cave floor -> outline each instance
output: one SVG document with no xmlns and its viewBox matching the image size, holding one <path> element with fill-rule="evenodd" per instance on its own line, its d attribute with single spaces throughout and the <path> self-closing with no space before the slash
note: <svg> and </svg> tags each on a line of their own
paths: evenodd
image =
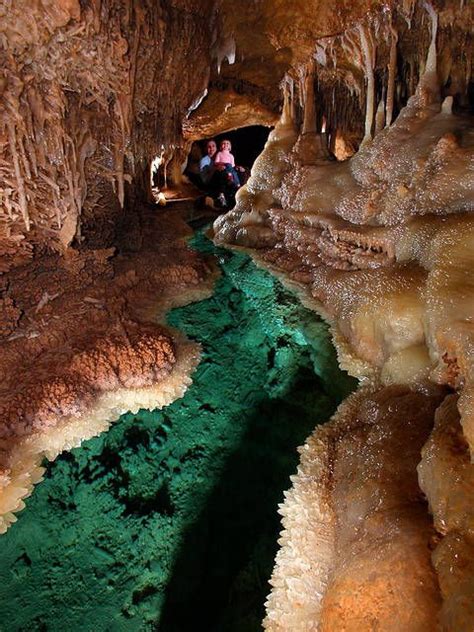
<svg viewBox="0 0 474 632">
<path fill-rule="evenodd" d="M 126 342 L 130 327 L 139 331 L 141 324 L 160 321 L 167 310 L 177 302 L 181 304 L 195 295 L 208 295 L 212 287 L 214 274 L 205 260 L 186 246 L 186 241 L 193 233 L 183 220 L 193 215 L 193 210 L 161 209 L 144 212 L 140 221 L 123 227 L 120 253 L 115 248 L 87 249 L 69 249 L 66 253 L 40 252 L 30 261 L 0 276 L 0 289 L 5 288 L 6 298 L 0 302 L 0 339 L 2 346 L 0 357 L 0 407 L 3 425 L 0 437 L 0 472 L 3 456 L 17 439 L 41 427 L 41 418 L 49 415 L 58 403 L 46 401 L 50 392 L 60 401 L 72 384 L 85 378 L 91 392 L 70 393 L 83 401 L 105 389 L 89 367 L 82 364 L 79 355 L 96 351 L 97 345 L 111 345 L 110 335 L 117 341 Z M 46 425 L 54 425 L 58 420 L 48 419 Z M 78 368 L 70 369 L 76 363 Z"/>
<path fill-rule="evenodd" d="M 202 345 L 203 355 L 186 395 L 163 410 L 124 415 L 109 431 L 64 454 L 47 467 L 45 480 L 37 487 L 18 520 L 0 540 L 0 622 L 0 629 L 12 632 L 30 630 L 53 632 L 61 630 L 127 631 L 138 630 L 184 631 L 194 628 L 249 632 L 259 630 L 281 523 L 276 510 L 298 461 L 296 449 L 317 424 L 326 421 L 354 384 L 339 370 L 326 327 L 314 314 L 305 309 L 267 273 L 257 269 L 246 256 L 215 248 L 198 233 L 193 245 L 205 254 L 217 257 L 222 273 L 211 298 L 170 311 L 166 321 Z"/>
</svg>

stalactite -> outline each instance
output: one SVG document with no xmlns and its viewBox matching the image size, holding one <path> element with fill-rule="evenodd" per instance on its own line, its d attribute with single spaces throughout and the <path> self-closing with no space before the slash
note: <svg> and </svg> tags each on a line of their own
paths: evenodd
<svg viewBox="0 0 474 632">
<path fill-rule="evenodd" d="M 10 118 L 7 121 L 9 137 L 9 144 L 13 162 L 17 185 L 19 200 L 19 205 L 22 215 L 26 230 L 30 231 L 30 220 L 28 210 L 27 200 L 24 181 L 21 171 L 19 158 L 17 148 L 17 143 L 15 125 Z"/>
<path fill-rule="evenodd" d="M 117 194 L 121 208 L 124 208 L 125 196 L 125 185 L 124 168 L 125 152 L 127 133 L 126 129 L 127 123 L 121 98 L 116 100 L 116 108 L 121 130 L 120 139 L 116 141 L 114 150 L 115 152 L 116 178 Z"/>
<path fill-rule="evenodd" d="M 294 101 L 293 97 L 294 87 L 293 80 L 287 76 L 283 83 L 283 104 L 282 117 L 281 119 L 283 124 L 291 124 L 294 120 Z"/>
<path fill-rule="evenodd" d="M 117 190 L 117 194 L 121 208 L 125 207 L 124 206 L 125 196 L 124 161 L 124 154 L 119 145 L 116 149 L 116 172 Z"/>
<path fill-rule="evenodd" d="M 45 181 L 51 188 L 53 193 L 54 207 L 55 208 L 57 227 L 59 231 L 62 227 L 61 212 L 60 213 L 59 200 L 60 194 L 61 194 L 59 186 L 50 178 L 45 174 L 43 172 L 39 172 L 39 177 Z"/>
<path fill-rule="evenodd" d="M 327 65 L 327 51 L 326 53 L 327 46 L 327 42 L 317 42 L 316 45 L 316 51 L 314 55 L 315 58 L 318 63 L 319 64 L 324 67 Z"/>
<path fill-rule="evenodd" d="M 425 1 L 424 6 L 430 17 L 431 21 L 431 39 L 427 58 L 426 63 L 425 71 L 425 75 L 432 74 L 436 75 L 437 69 L 437 62 L 436 41 L 438 25 L 438 16 L 436 12 L 430 3 L 426 2 Z"/>
<path fill-rule="evenodd" d="M 26 132 L 25 139 L 26 145 L 31 162 L 31 167 L 33 171 L 34 176 L 37 177 L 38 175 L 38 167 L 36 153 L 36 149 L 33 140 L 35 137 L 34 132 L 34 128 L 31 111 L 27 110 L 26 115 Z"/>
<path fill-rule="evenodd" d="M 396 30 L 392 24 L 390 24 L 391 37 L 389 61 L 388 66 L 387 94 L 386 103 L 386 107 L 385 122 L 387 126 L 391 126 L 393 115 L 394 99 L 397 56 L 397 47 L 398 35 Z"/>
<path fill-rule="evenodd" d="M 364 62 L 364 69 L 367 85 L 366 106 L 365 129 L 364 137 L 362 143 L 369 141 L 372 137 L 372 128 L 374 116 L 375 98 L 375 86 L 374 73 L 375 55 L 374 44 L 367 34 L 366 27 L 360 23 L 357 28 L 359 32 L 361 46 Z"/>
<path fill-rule="evenodd" d="M 135 30 L 134 35 L 133 49 L 131 59 L 129 73 L 129 80 L 131 91 L 131 103 L 133 104 L 135 95 L 137 64 L 138 53 L 141 33 L 143 17 L 142 11 L 136 11 L 136 16 L 137 22 Z"/>
<path fill-rule="evenodd" d="M 229 65 L 233 65 L 235 63 L 236 55 L 236 43 L 233 35 L 229 35 L 220 42 L 218 46 L 217 53 L 217 68 L 218 74 L 220 74 L 223 61 L 227 59 Z"/>
<path fill-rule="evenodd" d="M 307 71 L 304 80 L 304 111 L 303 134 L 316 132 L 316 115 L 315 104 L 314 81 L 314 64 L 311 62 Z"/>
<path fill-rule="evenodd" d="M 164 188 L 166 189 L 168 185 L 167 176 L 167 172 L 168 160 L 165 160 L 163 166 L 163 174 Z"/>
<path fill-rule="evenodd" d="M 21 160 L 26 177 L 29 181 L 31 178 L 31 172 L 29 162 L 25 150 L 22 136 L 20 133 L 17 138 Z"/>
<path fill-rule="evenodd" d="M 431 38 L 424 69 L 420 77 L 416 88 L 413 92 L 421 107 L 425 107 L 440 102 L 440 84 L 437 71 L 437 48 L 436 44 L 438 23 L 438 16 L 431 4 L 425 2 L 423 5 L 431 21 Z M 412 64 L 410 64 L 411 75 L 410 80 L 414 78 L 415 72 Z"/>
<path fill-rule="evenodd" d="M 295 94 L 296 92 L 294 80 L 291 77 L 289 81 L 290 91 L 290 95 L 291 117 L 291 121 L 295 123 L 297 115 L 296 102 L 296 98 Z"/>
<path fill-rule="evenodd" d="M 7 211 L 7 214 L 10 220 L 14 219 L 13 215 L 13 211 L 10 198 L 10 195 L 12 191 L 9 187 L 8 187 L 3 190 L 5 201 L 5 207 Z"/>
</svg>

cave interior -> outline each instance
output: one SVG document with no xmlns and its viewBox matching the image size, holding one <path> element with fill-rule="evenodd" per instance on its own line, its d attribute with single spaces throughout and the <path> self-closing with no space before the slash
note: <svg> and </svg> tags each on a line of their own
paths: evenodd
<svg viewBox="0 0 474 632">
<path fill-rule="evenodd" d="M 0 630 L 184 631 L 195 628 L 218 632 L 295 631 L 470 632 L 474 629 L 474 57 L 472 0 L 248 0 L 243 7 L 221 0 L 5 0 L 0 13 Z M 230 139 L 237 164 L 249 168 L 249 177 L 226 208 L 217 208 L 198 170 L 208 140 Z"/>
</svg>

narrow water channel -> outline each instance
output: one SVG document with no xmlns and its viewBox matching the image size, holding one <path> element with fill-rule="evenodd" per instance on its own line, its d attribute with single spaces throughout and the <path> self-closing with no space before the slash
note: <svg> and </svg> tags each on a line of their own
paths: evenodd
<svg viewBox="0 0 474 632">
<path fill-rule="evenodd" d="M 339 371 L 325 324 L 304 308 L 267 273 L 257 269 L 247 256 L 216 249 L 199 233 L 193 241 L 196 248 L 216 254 L 223 272 L 210 299 L 171 311 L 167 322 L 203 345 L 203 357 L 185 396 L 162 411 L 125 414 L 108 432 L 59 457 L 47 470 L 44 482 L 38 486 L 16 524 L 0 540 L 0 631 L 58 631 L 117 632 L 143 631 L 184 632 L 198 628 L 209 631 L 248 632 L 259 630 L 280 527 L 277 509 L 298 462 L 297 448 L 318 423 L 325 422 L 354 383 Z"/>
</svg>

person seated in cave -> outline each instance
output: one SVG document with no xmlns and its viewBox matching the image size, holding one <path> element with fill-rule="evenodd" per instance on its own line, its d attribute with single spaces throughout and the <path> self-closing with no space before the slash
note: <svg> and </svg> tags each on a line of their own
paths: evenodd
<svg viewBox="0 0 474 632">
<path fill-rule="evenodd" d="M 215 165 L 215 158 L 217 154 L 217 145 L 214 139 L 211 139 L 206 142 L 205 150 L 205 154 L 201 159 L 199 165 L 199 172 L 202 185 L 205 191 L 223 208 L 227 207 L 234 197 L 236 188 L 237 188 L 227 176 L 225 165 Z"/>
<path fill-rule="evenodd" d="M 238 171 L 244 171 L 243 167 L 236 167 L 235 163 L 235 159 L 231 151 L 232 147 L 231 142 L 227 139 L 223 139 L 220 143 L 219 151 L 215 156 L 214 161 L 216 169 L 220 171 L 224 170 L 227 180 L 237 188 L 241 187 L 241 182 Z"/>
<path fill-rule="evenodd" d="M 205 188 L 208 189 L 215 172 L 214 158 L 217 152 L 217 145 L 215 140 L 211 139 L 206 142 L 205 155 L 201 159 L 199 163 L 199 173 L 201 181 Z"/>
</svg>

